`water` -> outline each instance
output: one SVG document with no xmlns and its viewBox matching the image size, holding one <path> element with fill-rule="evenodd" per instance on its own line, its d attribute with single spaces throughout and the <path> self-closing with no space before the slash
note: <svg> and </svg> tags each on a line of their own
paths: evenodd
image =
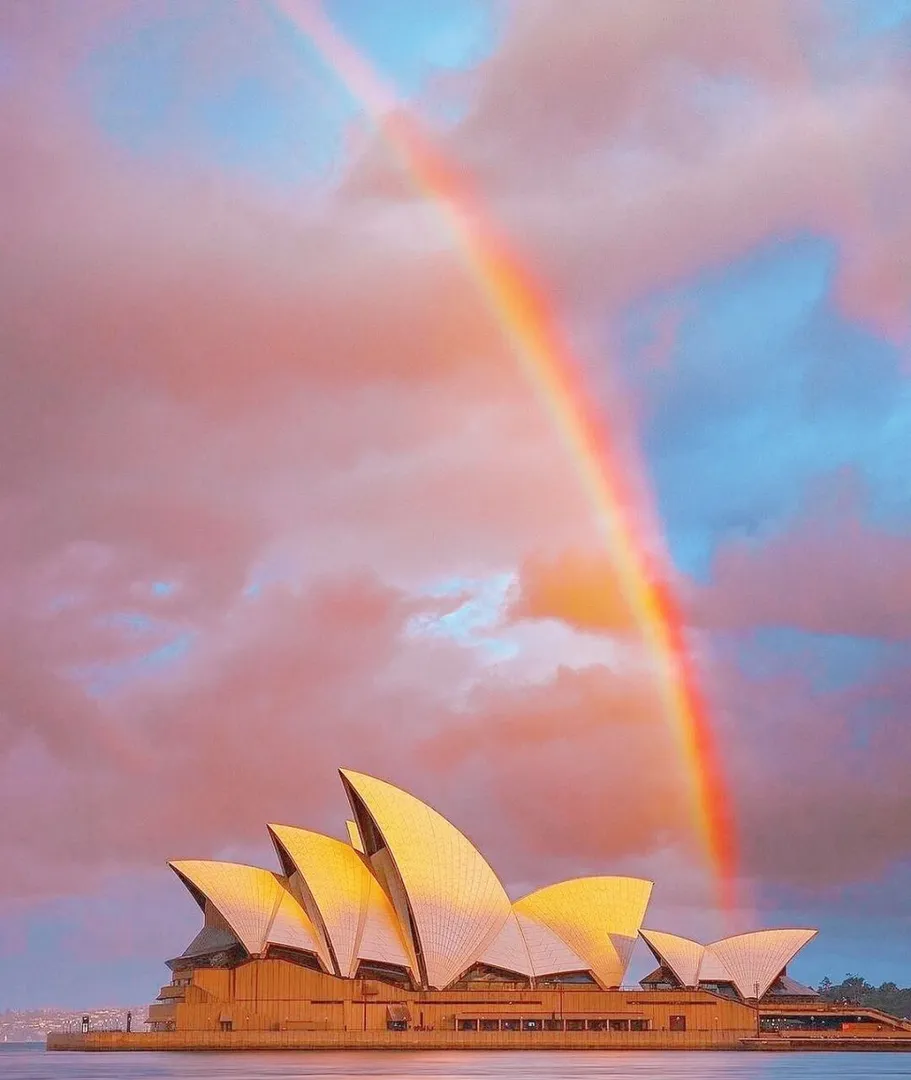
<svg viewBox="0 0 911 1080">
<path fill-rule="evenodd" d="M 801 1053 L 598 1051 L 574 1052 L 525 1051 L 341 1052 L 128 1053 L 120 1054 L 45 1053 L 40 1045 L 33 1047 L 0 1046 L 0 1080 L 210 1080 L 345 1080 L 351 1078 L 386 1080 L 500 1080 L 706 1080 L 878 1080 L 882 1078 L 911 1078 L 911 1053 Z"/>
</svg>

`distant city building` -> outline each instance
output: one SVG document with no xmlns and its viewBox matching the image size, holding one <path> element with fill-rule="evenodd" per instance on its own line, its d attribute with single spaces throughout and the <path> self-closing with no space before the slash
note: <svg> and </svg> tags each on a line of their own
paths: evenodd
<svg viewBox="0 0 911 1080">
<path fill-rule="evenodd" d="M 52 1008 L 0 1011 L 0 1042 L 11 1043 L 44 1042 L 49 1032 L 81 1032 L 83 1017 L 88 1013 L 90 1030 L 94 1032 L 110 1032 L 125 1030 L 125 1015 L 128 1010 L 120 1007 L 102 1007 L 91 1009 L 73 1010 Z M 135 1017 L 138 1011 L 134 1006 L 132 1010 Z"/>
</svg>

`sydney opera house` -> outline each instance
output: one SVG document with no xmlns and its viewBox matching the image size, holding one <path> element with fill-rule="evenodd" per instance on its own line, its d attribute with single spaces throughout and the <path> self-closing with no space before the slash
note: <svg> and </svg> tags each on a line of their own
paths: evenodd
<svg viewBox="0 0 911 1080">
<path fill-rule="evenodd" d="M 642 1044 L 662 1033 L 662 1045 L 713 1045 L 800 1021 L 819 1010 L 815 992 L 789 978 L 786 966 L 817 931 L 797 928 L 761 930 L 705 944 L 644 926 L 653 882 L 628 877 L 594 876 L 558 882 L 512 902 L 491 866 L 463 834 L 427 804 L 382 780 L 343 769 L 340 774 L 352 810 L 347 842 L 289 825 L 268 825 L 277 856 L 277 870 L 223 862 L 187 860 L 169 864 L 203 912 L 204 926 L 181 954 L 167 962 L 173 976 L 149 1010 L 147 1035 L 183 1039 L 189 1045 L 326 1045 L 361 1045 L 367 1033 L 387 1039 L 407 1036 L 500 1046 L 512 1039 L 539 1045 Z M 633 988 L 624 984 L 633 949 L 640 938 L 654 957 L 655 969 Z"/>
</svg>

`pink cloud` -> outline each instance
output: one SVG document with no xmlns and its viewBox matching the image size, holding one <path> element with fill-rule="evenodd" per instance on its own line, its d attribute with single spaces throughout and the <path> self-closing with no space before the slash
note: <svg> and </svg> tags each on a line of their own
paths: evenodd
<svg viewBox="0 0 911 1080">
<path fill-rule="evenodd" d="M 748 631 L 764 627 L 788 627 L 813 633 L 904 640 L 911 636 L 911 546 L 906 536 L 869 523 L 865 516 L 866 491 L 862 479 L 850 470 L 820 480 L 807 498 L 799 517 L 778 533 L 756 538 L 729 538 L 720 544 L 712 561 L 708 583 L 679 580 L 676 590 L 685 597 L 690 622 L 702 629 Z M 633 628 L 608 554 L 591 550 L 567 552 L 549 559 L 529 558 L 522 563 L 509 612 L 516 619 L 557 619 L 578 630 L 607 634 L 626 634 Z"/>
<path fill-rule="evenodd" d="M 676 844 L 692 850 L 692 821 L 686 801 L 686 781 L 676 760 L 657 688 L 645 672 L 626 673 L 599 665 L 577 670 L 562 667 L 551 679 L 521 687 L 493 682 L 477 689 L 462 720 L 455 720 L 429 740 L 422 757 L 431 771 L 449 774 L 449 784 L 479 787 L 486 795 L 482 812 L 495 818 L 495 834 L 502 847 L 507 874 L 544 873 L 549 863 L 563 858 L 600 866 L 602 873 L 626 858 Z M 465 806 L 470 819 L 481 812 Z M 643 799 L 643 785 L 650 791 Z"/>
<path fill-rule="evenodd" d="M 608 555 L 602 552 L 578 552 L 566 552 L 551 560 L 533 557 L 523 561 L 509 613 L 513 619 L 560 619 L 576 629 L 601 633 L 628 634 L 636 631 L 636 624 L 624 598 L 622 589 Z"/>
<path fill-rule="evenodd" d="M 673 139 L 678 135 L 667 126 L 669 102 L 671 119 L 678 119 L 670 101 L 691 74 L 750 77 L 765 85 L 790 87 L 805 84 L 808 72 L 797 31 L 822 28 L 820 3 L 747 0 L 734 11 L 720 8 L 709 0 L 691 0 L 670 10 L 659 0 L 644 0 L 632 7 L 599 4 L 598 0 L 582 0 L 569 10 L 557 0 L 534 0 L 519 7 L 503 45 L 481 71 L 479 107 L 469 134 L 481 141 L 484 120 L 498 122 L 515 134 L 509 145 L 502 148 L 504 157 L 555 143 L 563 150 L 576 150 L 601 143 L 606 132 L 621 132 L 645 118 L 645 138 Z M 515 93 L 516 86 L 529 87 L 527 95 Z"/>
<path fill-rule="evenodd" d="M 567 873 L 635 872 L 660 878 L 661 868 L 685 868 L 687 894 L 712 882 L 693 835 L 685 764 L 676 753 L 652 679 L 602 665 L 578 671 L 562 670 L 552 679 L 526 688 L 486 686 L 478 690 L 468 710 L 431 737 L 421 758 L 429 776 L 436 776 L 455 819 L 481 840 L 508 881 L 538 885 Z M 716 665 L 708 686 L 735 818 L 739 871 L 748 893 L 751 883 L 814 889 L 821 895 L 853 881 L 875 881 L 891 864 L 911 857 L 908 828 L 911 807 L 905 767 L 911 748 L 902 706 L 910 687 L 903 670 L 878 672 L 849 690 L 821 693 L 807 674 L 747 676 L 730 663 Z M 676 882 L 661 880 L 662 888 L 672 896 Z"/>
<path fill-rule="evenodd" d="M 819 892 L 859 880 L 875 881 L 889 866 L 910 856 L 908 824 L 911 817 L 911 798 L 906 780 L 906 764 L 911 748 L 902 704 L 909 689 L 904 671 L 879 672 L 850 690 L 821 694 L 803 673 L 777 677 L 748 678 L 728 674 L 718 700 L 722 715 L 738 736 L 729 743 L 728 766 L 731 785 L 738 797 L 739 832 L 744 866 L 757 880 L 810 887 Z"/>
<path fill-rule="evenodd" d="M 569 12 L 556 0 L 521 5 L 501 48 L 476 73 L 476 109 L 447 141 L 455 162 L 464 162 L 508 230 L 571 313 L 616 311 L 647 292 L 738 256 L 765 239 L 815 232 L 835 238 L 841 251 L 836 297 L 848 316 L 899 338 L 907 327 L 910 295 L 902 258 L 902 192 L 911 153 L 911 92 L 901 63 L 883 51 L 856 54 L 851 65 L 833 65 L 824 83 L 813 75 L 811 52 L 836 40 L 837 28 L 819 3 L 784 4 L 752 0 L 737 6 L 736 16 L 707 1 L 692 0 L 669 15 L 665 4 L 648 0 L 634 7 L 580 2 Z M 379 142 L 356 164 L 347 194 L 405 204 L 415 198 L 397 164 Z"/>
<path fill-rule="evenodd" d="M 792 627 L 818 634 L 839 634 L 896 640 L 911 637 L 911 542 L 905 537 L 868 524 L 864 517 L 864 491 L 857 478 L 847 472 L 821 486 L 807 501 L 798 520 L 784 532 L 761 540 L 729 540 L 719 549 L 712 565 L 710 584 L 695 597 L 696 618 L 711 628 L 740 630 L 761 627 Z"/>
<path fill-rule="evenodd" d="M 909 635 L 907 582 L 911 579 L 911 547 L 906 539 L 868 524 L 864 514 L 864 487 L 855 475 L 843 472 L 820 485 L 790 529 L 764 539 L 727 541 L 718 551 L 708 586 L 687 585 L 693 644 L 699 648 L 709 705 L 734 806 L 742 872 L 749 879 L 826 890 L 856 879 L 875 880 L 893 861 L 908 859 L 911 807 L 905 775 L 910 746 L 904 715 L 908 681 L 902 664 L 887 660 L 845 689 L 820 690 L 817 670 L 803 657 L 746 675 L 732 650 L 722 647 L 718 632 L 750 633 L 758 627 L 796 628 L 812 634 L 855 636 L 905 643 Z M 602 683 L 617 699 L 565 692 L 575 676 L 565 676 L 562 694 L 551 684 L 512 700 L 517 714 L 481 706 L 466 731 L 442 733 L 443 756 L 458 761 L 460 754 L 480 768 L 492 790 L 503 793 L 503 813 L 516 806 L 544 860 L 569 851 L 586 860 L 597 850 L 596 807 L 587 804 L 609 790 L 616 797 L 620 822 L 641 805 L 643 787 L 661 791 L 628 832 L 634 851 L 662 842 L 686 846 L 687 838 L 676 833 L 687 816 L 678 788 L 681 765 L 661 724 L 662 707 L 630 679 L 630 671 L 599 668 L 586 675 L 590 687 Z M 550 561 L 526 561 L 520 574 L 513 614 L 526 619 L 555 619 L 590 633 L 621 634 L 625 628 L 616 610 L 616 586 L 608 560 L 578 553 Z M 530 804 L 542 785 L 560 785 L 561 814 L 540 824 Z M 595 767 L 605 789 L 585 777 Z M 634 694 L 623 701 L 624 686 Z"/>
<path fill-rule="evenodd" d="M 267 820 L 310 821 L 337 831 L 345 814 L 335 770 L 345 761 L 376 771 L 402 770 L 433 717 L 446 710 L 438 687 L 463 679 L 470 661 L 452 646 L 436 640 L 403 637 L 413 614 L 445 610 L 440 600 L 415 601 L 366 577 L 321 584 L 296 597 L 280 587 L 234 606 L 196 647 L 192 662 L 158 678 L 139 679 L 99 700 L 89 699 L 69 680 L 66 698 L 52 674 L 67 644 L 59 639 L 29 642 L 34 679 L 12 683 L 12 693 L 22 684 L 22 700 L 6 697 L 2 713 L 9 718 L 0 770 L 0 814 L 7 823 L 0 844 L 8 869 L 3 881 L 4 892 L 76 889 L 102 870 L 155 863 L 180 854 L 211 856 L 229 845 L 257 843 Z M 336 821 L 326 815 L 326 806 L 334 803 Z"/>
</svg>

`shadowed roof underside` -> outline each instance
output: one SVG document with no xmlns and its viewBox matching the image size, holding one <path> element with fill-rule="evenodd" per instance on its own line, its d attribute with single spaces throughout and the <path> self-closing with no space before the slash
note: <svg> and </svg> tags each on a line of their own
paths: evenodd
<svg viewBox="0 0 911 1080">
<path fill-rule="evenodd" d="M 356 822 L 349 819 L 346 822 L 346 827 L 350 843 L 353 849 L 358 852 L 363 854 L 365 850 Z"/>
</svg>

